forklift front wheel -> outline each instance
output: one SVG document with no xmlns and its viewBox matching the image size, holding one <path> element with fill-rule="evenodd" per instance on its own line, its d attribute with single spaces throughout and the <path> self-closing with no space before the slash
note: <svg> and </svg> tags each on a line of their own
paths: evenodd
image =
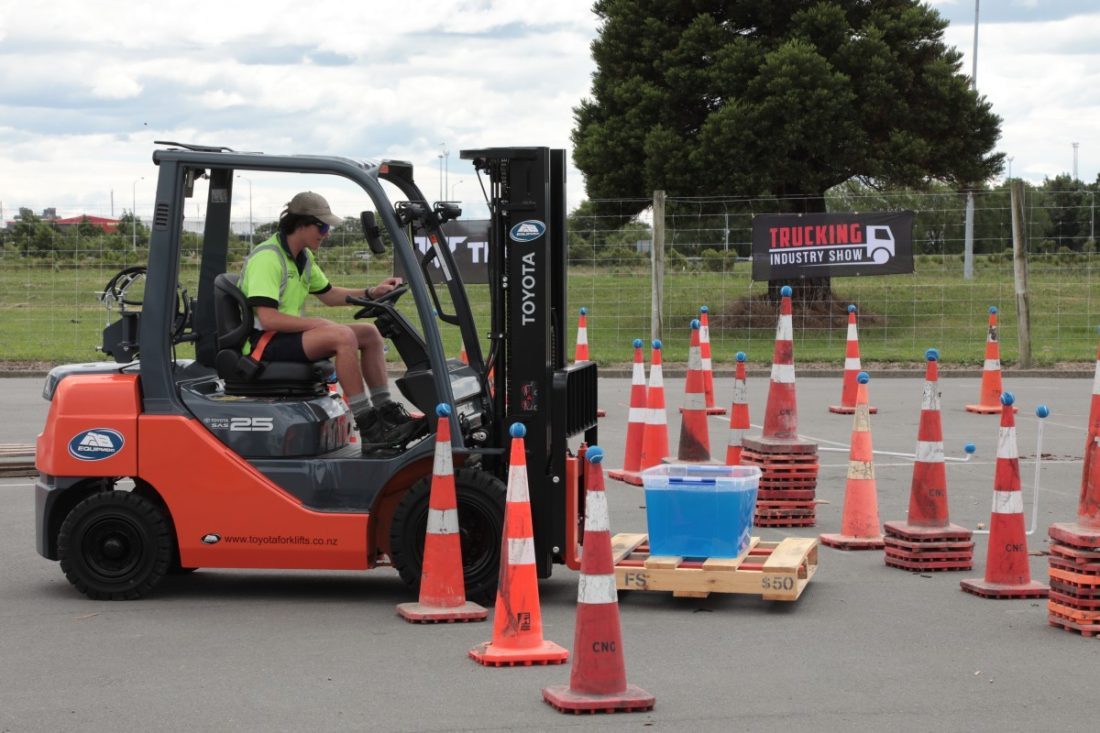
<svg viewBox="0 0 1100 733">
<path fill-rule="evenodd" d="M 172 558 L 173 544 L 169 525 L 163 512 L 153 501 L 132 492 L 113 490 L 96 493 L 76 505 L 62 523 L 58 537 L 58 548 L 61 567 L 67 578 L 78 590 L 94 600 L 130 600 L 140 598 L 159 584 L 168 570 Z"/>
<path fill-rule="evenodd" d="M 484 604 L 494 602 L 497 587 L 507 487 L 499 478 L 486 472 L 460 468 L 454 473 L 466 595 L 469 600 Z M 427 476 L 413 484 L 406 493 L 394 514 L 391 526 L 391 560 L 406 584 L 418 591 L 421 573 L 432 477 Z"/>
</svg>

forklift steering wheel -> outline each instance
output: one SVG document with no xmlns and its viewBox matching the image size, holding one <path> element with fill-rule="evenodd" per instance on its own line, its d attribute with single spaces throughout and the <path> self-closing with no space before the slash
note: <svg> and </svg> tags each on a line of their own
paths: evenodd
<svg viewBox="0 0 1100 733">
<path fill-rule="evenodd" d="M 361 306 L 360 310 L 355 313 L 354 319 L 372 318 L 382 315 L 385 311 L 384 306 L 394 304 L 410 287 L 406 284 L 397 287 L 378 298 L 373 300 L 363 296 L 348 296 L 346 300 L 349 304 Z"/>
</svg>

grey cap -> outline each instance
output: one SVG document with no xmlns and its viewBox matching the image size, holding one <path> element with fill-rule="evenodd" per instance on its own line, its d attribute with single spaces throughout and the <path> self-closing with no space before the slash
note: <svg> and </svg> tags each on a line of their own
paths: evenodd
<svg viewBox="0 0 1100 733">
<path fill-rule="evenodd" d="M 287 211 L 291 214 L 312 216 L 334 227 L 341 225 L 344 221 L 339 217 L 333 214 L 327 201 L 319 194 L 307 191 L 299 193 L 293 197 L 287 206 Z"/>
</svg>

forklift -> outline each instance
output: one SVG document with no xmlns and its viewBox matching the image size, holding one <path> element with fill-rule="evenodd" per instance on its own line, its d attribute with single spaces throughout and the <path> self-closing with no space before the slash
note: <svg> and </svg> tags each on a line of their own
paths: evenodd
<svg viewBox="0 0 1100 733">
<path fill-rule="evenodd" d="M 510 425 L 523 423 L 538 573 L 548 578 L 555 563 L 578 569 L 583 517 L 583 449 L 597 441 L 597 368 L 593 362 L 565 364 L 566 266 L 565 151 L 540 147 L 491 148 L 461 151 L 482 179 L 490 209 L 488 347 L 484 354 L 469 299 L 441 225 L 462 215 L 454 202 L 429 202 L 413 180 L 413 165 L 402 161 L 363 162 L 339 157 L 246 153 L 224 148 L 158 141 L 152 158 L 159 171 L 147 266 L 122 271 L 102 297 L 118 304 L 118 318 L 104 329 L 101 350 L 114 360 L 58 366 L 48 374 L 43 394 L 51 405 L 36 447 L 36 550 L 56 562 L 76 589 L 96 600 L 139 599 L 154 590 L 166 575 L 200 568 L 358 570 L 391 565 L 414 591 L 419 585 L 433 464 L 437 403 L 449 403 L 465 584 L 470 599 L 491 603 L 496 591 L 503 530 Z M 347 299 L 393 344 L 405 370 L 394 380 L 403 397 L 429 420 L 429 437 L 400 449 L 363 454 L 353 440 L 348 406 L 331 388 L 332 363 L 253 362 L 240 348 L 253 330 L 252 315 L 228 267 L 234 177 L 251 172 L 334 175 L 351 181 L 365 197 L 359 223 L 373 253 L 386 252 L 379 219 L 407 283 L 377 300 Z M 196 298 L 180 286 L 184 208 L 199 178 L 209 180 Z M 468 364 L 445 356 L 439 323 L 458 327 Z M 431 245 L 422 255 L 411 245 L 409 231 L 424 230 Z M 395 308 L 399 298 L 411 290 L 415 318 Z M 143 277 L 145 295 L 137 302 L 127 290 Z M 179 344 L 193 344 L 194 359 L 176 358 Z M 383 181 L 404 199 L 391 203 Z"/>
</svg>

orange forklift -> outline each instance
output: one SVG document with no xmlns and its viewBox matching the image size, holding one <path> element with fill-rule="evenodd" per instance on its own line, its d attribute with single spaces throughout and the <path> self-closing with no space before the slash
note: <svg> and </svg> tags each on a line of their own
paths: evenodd
<svg viewBox="0 0 1100 733">
<path fill-rule="evenodd" d="M 538 571 L 548 578 L 555 563 L 578 568 L 583 515 L 582 445 L 596 443 L 597 370 L 594 363 L 565 364 L 566 263 L 565 152 L 536 146 L 462 151 L 486 186 L 490 213 L 488 350 L 484 355 L 466 289 L 441 227 L 462 213 L 453 202 L 429 203 L 414 181 L 412 164 L 400 161 L 364 162 L 339 157 L 266 155 L 198 145 L 159 142 L 152 158 L 159 170 L 147 265 L 120 272 L 103 294 L 117 305 L 118 319 L 104 329 L 101 349 L 115 361 L 59 366 L 50 372 L 43 391 L 51 406 L 36 449 L 36 541 L 38 554 L 59 562 L 70 583 L 93 600 L 137 599 L 152 592 L 167 574 L 210 568 L 363 570 L 391 564 L 413 590 L 419 585 L 434 449 L 431 436 L 403 448 L 365 454 L 350 440 L 352 420 L 344 401 L 330 390 L 332 363 L 255 362 L 240 352 L 254 326 L 235 274 L 227 272 L 234 177 L 247 172 L 336 175 L 355 183 L 364 197 L 360 220 L 365 240 L 377 255 L 385 251 L 382 226 L 407 284 L 377 300 L 348 298 L 357 318 L 370 318 L 396 349 L 405 371 L 394 381 L 404 398 L 427 417 L 434 435 L 437 403 L 449 403 L 465 581 L 469 598 L 488 603 L 495 594 L 501 546 L 508 460 L 508 425 L 524 423 Z M 184 208 L 200 177 L 209 181 L 197 296 L 192 299 L 179 284 Z M 439 322 L 457 326 L 469 363 L 446 358 Z M 431 244 L 422 255 L 410 244 L 410 232 L 421 229 Z M 394 306 L 410 290 L 414 317 Z M 193 343 L 194 359 L 176 358 L 176 346 Z M 391 203 L 382 182 L 399 191 L 403 200 Z M 129 294 L 145 281 L 140 304 Z"/>
</svg>

